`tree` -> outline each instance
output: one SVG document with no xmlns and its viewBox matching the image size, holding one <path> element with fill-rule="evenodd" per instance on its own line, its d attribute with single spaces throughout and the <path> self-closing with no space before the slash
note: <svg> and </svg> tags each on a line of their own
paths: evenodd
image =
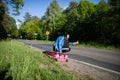
<svg viewBox="0 0 120 80">
<path fill-rule="evenodd" d="M 25 24 L 21 25 L 20 30 L 22 37 L 26 39 L 34 39 L 35 37 L 35 35 L 34 35 L 36 31 L 37 27 L 36 29 L 37 26 L 31 21 L 27 22 Z"/>
<path fill-rule="evenodd" d="M 43 22 L 44 26 L 46 29 L 47 30 L 51 31 L 49 32 L 54 32 L 56 28 L 56 24 L 59 19 L 61 15 L 61 9 L 58 4 L 56 0 L 53 0 L 53 1 L 47 9 L 45 13 Z"/>
<path fill-rule="evenodd" d="M 45 39 L 45 37 L 42 25 L 42 21 L 36 16 L 30 16 L 32 15 L 27 12 L 24 17 L 24 20 L 26 21 L 22 22 L 22 23 L 19 30 L 20 36 L 22 36 L 22 38 L 27 39 Z"/>
<path fill-rule="evenodd" d="M 24 18 L 25 22 L 27 22 L 31 20 L 31 14 L 30 14 L 27 12 L 26 11 Z"/>
<path fill-rule="evenodd" d="M 4 18 L 2 22 L 2 23 L 4 26 L 6 33 L 11 35 L 12 38 L 17 38 L 18 34 L 16 23 L 15 19 L 12 17 L 10 17 L 10 16 L 6 14 L 5 16 L 4 14 Z"/>
<path fill-rule="evenodd" d="M 20 8 L 24 6 L 24 4 L 23 0 L 1 0 L 7 4 L 10 4 L 12 6 L 13 10 L 13 15 L 19 15 L 20 14 L 19 9 L 22 9 Z"/>
<path fill-rule="evenodd" d="M 74 29 L 77 25 L 78 18 L 78 14 L 77 9 L 78 3 L 74 1 L 71 1 L 69 5 L 63 12 L 63 13 L 65 16 L 65 22 L 62 28 L 61 27 L 61 32 L 62 34 L 67 33 L 68 33 L 72 36 L 76 33 L 74 30 Z M 73 38 L 74 37 L 72 37 L 72 38 Z"/>
<path fill-rule="evenodd" d="M 108 2 L 110 5 L 120 9 L 120 0 L 108 0 Z"/>
<path fill-rule="evenodd" d="M 95 5 L 94 4 L 89 2 L 86 0 L 81 0 L 79 3 L 77 10 L 78 8 L 78 10 L 80 21 L 83 22 L 81 21 L 85 22 L 89 21 L 92 15 L 95 11 L 96 9 L 95 10 Z"/>
<path fill-rule="evenodd" d="M 108 12 L 109 17 L 108 20 L 109 23 L 108 24 L 111 29 L 110 28 L 111 34 L 111 43 L 112 43 L 117 46 L 120 46 L 120 26 L 119 28 L 120 22 L 119 24 L 120 20 L 120 0 L 109 0 L 108 3 L 110 6 L 110 8 Z"/>
<path fill-rule="evenodd" d="M 109 5 L 103 0 L 101 0 L 97 6 L 96 9 L 97 7 L 96 13 L 96 17 L 95 22 L 96 20 L 96 25 L 98 25 L 96 29 L 97 34 L 98 32 L 98 37 L 100 37 L 96 39 L 98 39 L 100 43 L 102 43 L 106 45 L 108 41 L 108 38 L 110 41 L 109 37 L 110 39 L 109 35 L 110 35 L 109 31 L 110 31 L 110 27 L 106 24 L 108 24 L 109 17 L 111 16 L 108 16 Z M 109 33 L 109 34 L 108 34 L 108 33 Z"/>
<path fill-rule="evenodd" d="M 5 15 L 9 14 L 6 12 L 8 11 L 8 7 L 7 4 L 11 4 L 14 10 L 14 14 L 16 15 L 19 14 L 19 10 L 24 4 L 22 0 L 0 0 L 0 39 L 4 39 L 7 38 L 7 32 L 5 27 L 6 26 L 2 24 L 5 16 Z"/>
<path fill-rule="evenodd" d="M 93 16 L 95 12 L 96 9 L 94 4 L 89 2 L 86 0 L 81 0 L 78 5 L 76 12 L 77 18 L 76 16 L 76 21 L 78 21 L 74 24 L 76 24 L 76 28 L 75 26 L 74 31 L 75 31 L 77 32 L 74 34 L 76 38 L 78 34 L 79 35 L 78 39 L 81 41 L 84 41 L 85 42 L 93 40 L 94 36 L 93 38 L 93 34 L 94 30 L 91 21 L 92 23 Z"/>
<path fill-rule="evenodd" d="M 0 1 L 0 39 L 2 39 L 7 38 L 7 34 L 3 24 L 2 25 L 3 19 L 4 17 L 2 16 L 4 16 L 6 11 L 6 7 L 5 3 L 1 0 Z"/>
<path fill-rule="evenodd" d="M 31 20 L 37 27 L 36 26 L 37 29 L 36 30 L 37 36 L 36 34 L 37 39 L 44 40 L 46 39 L 45 32 L 43 28 L 42 22 L 41 18 L 40 20 L 37 16 L 33 16 L 32 15 Z"/>
<path fill-rule="evenodd" d="M 56 28 L 53 35 L 50 36 L 53 37 L 49 39 L 54 40 L 55 40 L 57 36 L 58 38 L 58 35 L 63 35 L 66 31 L 66 24 L 67 22 L 66 15 L 62 13 L 60 17 L 59 18 L 59 19 L 56 24 Z"/>
<path fill-rule="evenodd" d="M 74 1 L 71 1 L 69 5 L 64 11 L 65 14 L 68 15 L 69 15 L 69 12 L 78 6 L 78 3 Z"/>
</svg>

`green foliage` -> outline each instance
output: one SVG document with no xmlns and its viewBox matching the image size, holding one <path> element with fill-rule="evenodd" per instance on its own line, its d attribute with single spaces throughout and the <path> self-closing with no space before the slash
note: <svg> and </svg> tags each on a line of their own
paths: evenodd
<svg viewBox="0 0 120 80">
<path fill-rule="evenodd" d="M 63 12 L 67 15 L 69 15 L 69 13 L 70 11 L 78 6 L 78 3 L 74 1 L 71 1 L 69 5 Z"/>
<path fill-rule="evenodd" d="M 23 0 L 2 0 L 7 4 L 11 4 L 14 12 L 12 13 L 15 15 L 19 15 L 20 14 L 19 9 L 22 9 L 20 8 L 24 6 L 24 4 Z"/>
<path fill-rule="evenodd" d="M 36 26 L 33 22 L 29 21 L 30 22 L 27 22 L 21 26 L 21 29 L 22 33 L 20 33 L 25 35 L 21 35 L 25 38 L 28 39 L 34 39 L 35 37 L 34 33 L 36 32 Z"/>
<path fill-rule="evenodd" d="M 46 34 L 42 32 L 44 31 L 40 28 L 38 28 L 37 31 L 38 34 L 37 37 L 38 40 L 45 40 L 46 38 Z"/>
<path fill-rule="evenodd" d="M 53 0 L 48 7 L 42 19 L 37 19 L 36 17 L 32 17 L 30 14 L 26 14 L 25 21 L 22 25 L 20 29 L 21 35 L 24 37 L 22 38 L 32 39 L 36 36 L 33 35 L 34 32 L 38 32 L 37 39 L 46 39 L 45 31 L 50 31 L 49 39 L 51 40 L 55 40 L 58 35 L 61 35 L 65 33 L 69 33 L 71 37 L 70 36 L 70 41 L 74 41 L 78 40 L 81 42 L 93 42 L 102 44 L 106 46 L 109 45 L 120 46 L 120 26 L 119 28 L 120 23 L 119 22 L 120 20 L 119 7 L 120 9 L 119 0 L 110 0 L 107 2 L 104 0 L 99 0 L 101 1 L 97 4 L 90 3 L 89 0 L 80 0 L 80 2 L 78 3 L 74 1 L 71 1 L 68 7 L 64 10 L 62 10 L 57 2 L 57 0 Z M 26 26 L 26 22 L 28 27 L 29 26 L 28 23 L 31 20 L 34 25 L 35 23 L 34 27 L 36 26 L 38 27 L 29 29 L 30 27 L 27 29 L 29 30 L 24 30 Z M 27 37 L 26 36 L 26 35 L 30 37 L 29 38 Z M 24 29 L 22 29 L 23 27 L 24 25 Z M 30 29 L 35 29 L 33 30 Z M 30 34 L 27 34 L 28 33 Z"/>
<path fill-rule="evenodd" d="M 5 27 L 2 23 L 4 18 L 5 12 L 7 11 L 7 7 L 5 3 L 1 0 L 0 1 L 0 39 L 4 39 L 7 38 L 7 33 Z"/>
<path fill-rule="evenodd" d="M 118 26 L 119 24 L 120 19 L 119 16 L 120 15 L 118 10 L 118 6 L 111 6 L 106 2 L 104 1 L 106 0 L 101 0 L 98 4 L 94 5 L 96 4 L 91 3 L 87 0 L 81 0 L 78 5 L 78 7 L 76 4 L 76 7 L 71 7 L 71 2 L 70 5 L 68 7 L 63 13 L 65 13 L 67 17 L 67 21 L 65 26 L 63 27 L 65 28 L 61 30 L 63 30 L 70 34 L 71 36 L 70 40 L 71 39 L 73 41 L 78 39 L 81 42 L 95 42 L 106 45 L 113 45 L 118 46 L 120 45 L 119 34 L 120 30 Z M 113 2 L 115 1 L 110 0 Z"/>
<path fill-rule="evenodd" d="M 65 29 L 66 27 L 65 26 L 67 21 L 66 16 L 65 14 L 61 14 L 61 17 L 60 15 L 59 19 L 56 24 L 56 29 L 54 29 L 54 33 L 53 31 L 50 36 L 50 40 L 55 40 L 55 38 L 59 35 L 61 35 L 65 33 Z"/>
<path fill-rule="evenodd" d="M 118 9 L 120 9 L 120 0 L 108 0 L 108 3 L 112 6 L 113 6 Z"/>
<path fill-rule="evenodd" d="M 56 0 L 53 0 L 53 1 L 47 9 L 45 13 L 45 15 L 43 21 L 44 27 L 47 32 L 47 30 L 50 31 L 52 33 L 54 33 L 55 30 L 57 25 L 57 21 L 59 21 L 59 19 L 61 16 L 61 9 L 58 4 Z"/>
<path fill-rule="evenodd" d="M 95 5 L 94 4 L 89 2 L 86 0 L 81 0 L 79 3 L 78 7 L 77 7 L 79 15 L 80 20 L 81 22 L 84 21 L 86 22 L 90 20 L 91 16 L 95 11 L 95 6 L 94 8 Z"/>
<path fill-rule="evenodd" d="M 31 15 L 27 12 L 26 12 L 24 18 L 26 23 L 27 22 L 31 20 Z"/>
<path fill-rule="evenodd" d="M 76 45 L 76 46 L 88 48 L 96 48 L 108 50 L 116 50 L 120 51 L 120 47 L 116 47 L 111 45 L 109 46 L 103 45 L 105 44 L 101 44 L 94 42 L 81 42 L 80 44 Z"/>
<path fill-rule="evenodd" d="M 9 36 L 12 38 L 17 38 L 18 36 L 18 32 L 15 19 L 11 17 L 8 15 L 4 15 L 4 18 L 2 24 L 4 25 L 6 33 L 11 35 Z"/>
<path fill-rule="evenodd" d="M 55 63 L 52 59 L 50 59 L 43 54 L 40 53 L 32 50 L 32 49 L 24 45 L 14 41 L 4 41 L 0 42 L 0 52 L 1 50 L 0 55 L 0 78 L 3 80 L 9 79 L 10 80 L 28 80 L 26 79 L 31 80 L 73 80 L 73 77 L 71 75 L 67 74 L 56 64 Z"/>
<path fill-rule="evenodd" d="M 45 39 L 45 35 L 44 34 L 41 20 L 36 16 L 32 16 L 28 13 L 26 13 L 24 17 L 25 21 L 21 24 L 19 31 L 21 37 L 22 36 L 23 39 Z"/>
<path fill-rule="evenodd" d="M 19 14 L 19 10 L 24 4 L 22 0 L 0 0 L 0 39 L 6 39 L 7 38 L 7 34 L 12 34 L 10 35 L 14 38 L 18 37 L 16 36 L 18 35 L 14 35 L 14 31 L 15 33 L 17 32 L 15 28 L 16 28 L 15 21 L 15 20 L 8 15 L 8 11 L 9 9 L 7 5 L 7 4 L 11 4 L 14 11 L 14 14 Z M 14 26 L 14 30 L 13 29 Z"/>
</svg>

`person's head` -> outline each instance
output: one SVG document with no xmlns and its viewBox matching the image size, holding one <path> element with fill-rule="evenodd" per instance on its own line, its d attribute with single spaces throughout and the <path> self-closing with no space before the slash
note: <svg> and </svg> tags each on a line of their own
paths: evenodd
<svg viewBox="0 0 120 80">
<path fill-rule="evenodd" d="M 70 35 L 69 34 L 65 34 L 64 37 L 67 39 L 69 39 Z"/>
</svg>

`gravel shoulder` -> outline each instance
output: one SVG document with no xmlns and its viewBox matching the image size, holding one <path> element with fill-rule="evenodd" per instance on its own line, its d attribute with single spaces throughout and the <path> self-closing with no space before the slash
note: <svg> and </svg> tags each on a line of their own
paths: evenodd
<svg viewBox="0 0 120 80">
<path fill-rule="evenodd" d="M 75 73 L 76 76 L 91 76 L 89 77 L 95 80 L 120 80 L 120 75 L 119 75 L 105 71 L 100 69 L 89 66 L 75 61 L 70 59 L 69 58 L 69 62 L 57 62 L 63 69 L 69 73 Z"/>
</svg>

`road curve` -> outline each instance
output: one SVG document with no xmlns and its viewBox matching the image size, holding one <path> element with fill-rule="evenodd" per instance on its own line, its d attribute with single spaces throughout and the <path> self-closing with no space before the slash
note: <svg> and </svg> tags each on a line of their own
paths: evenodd
<svg viewBox="0 0 120 80">
<path fill-rule="evenodd" d="M 71 46 L 72 49 L 71 52 L 70 51 L 68 55 L 70 59 L 73 59 L 77 61 L 88 63 L 94 65 L 95 65 L 104 69 L 109 70 L 115 73 L 120 75 L 120 51 L 102 50 L 104 49 L 87 48 L 84 48 Z M 52 45 L 50 44 L 41 43 L 37 42 L 34 42 L 26 40 L 15 40 L 21 42 L 27 45 L 28 45 L 44 50 L 52 51 Z"/>
</svg>

